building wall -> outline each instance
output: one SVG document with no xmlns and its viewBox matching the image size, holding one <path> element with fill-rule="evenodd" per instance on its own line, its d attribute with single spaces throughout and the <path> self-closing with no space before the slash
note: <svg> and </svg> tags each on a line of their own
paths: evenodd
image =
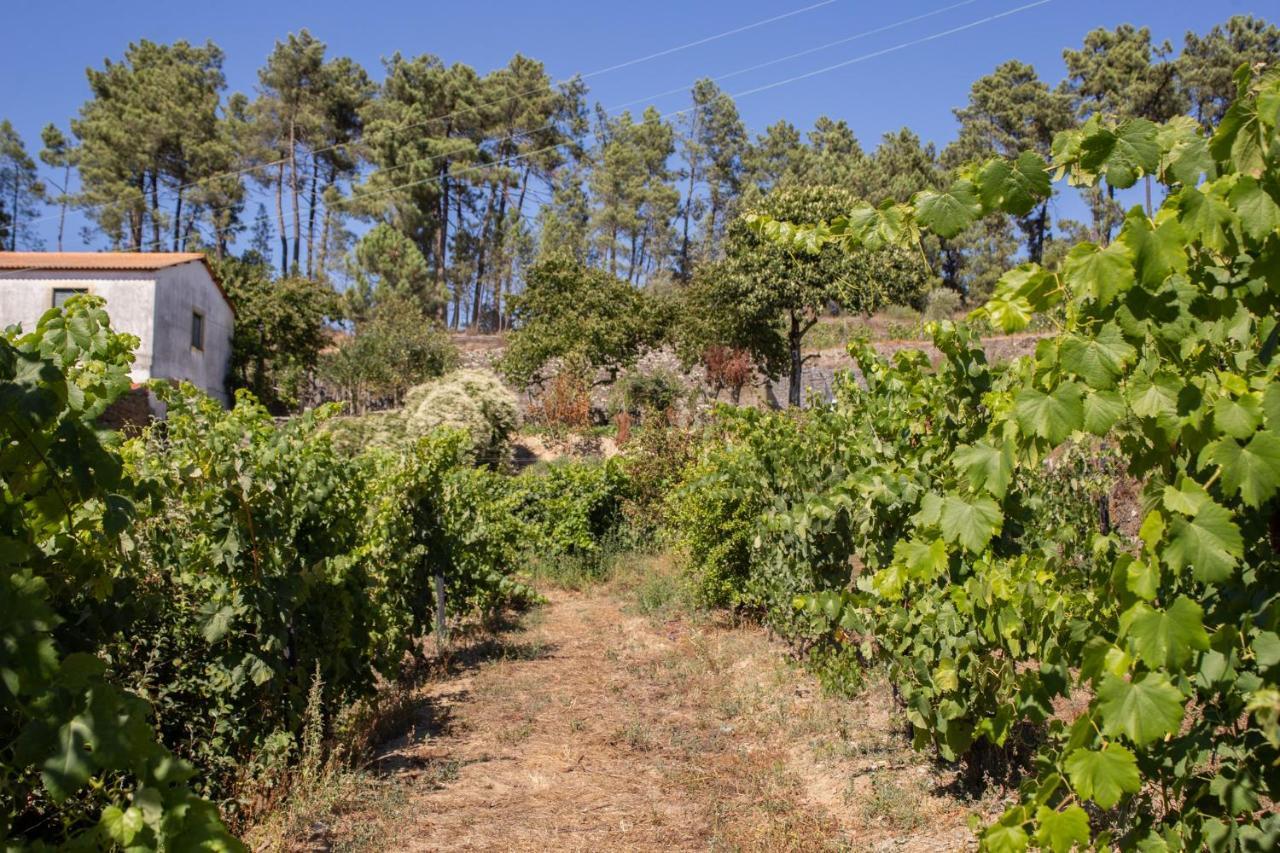
<svg viewBox="0 0 1280 853">
<path fill-rule="evenodd" d="M 155 340 L 152 372 L 154 376 L 189 381 L 225 403 L 231 402 L 225 388 L 230 362 L 234 315 L 203 264 L 192 262 L 156 271 Z M 200 312 L 204 318 L 204 349 L 192 347 L 192 312 Z"/>
<path fill-rule="evenodd" d="M 226 389 L 234 315 L 202 263 L 192 262 L 148 272 L 92 271 L 48 271 L 0 272 L 0 329 L 19 322 L 25 330 L 32 330 L 41 315 L 51 308 L 55 288 L 87 288 L 90 293 L 104 297 L 113 329 L 135 335 L 140 341 L 131 375 L 135 382 L 158 378 L 190 381 L 224 403 L 230 402 Z M 203 352 L 191 347 L 191 312 L 199 311 L 205 316 L 205 344 Z"/>
<path fill-rule="evenodd" d="M 53 306 L 53 290 L 60 288 L 87 288 L 90 293 L 104 298 L 113 329 L 135 335 L 140 340 L 131 374 L 136 383 L 152 378 L 155 276 L 154 272 L 89 271 L 33 271 L 11 272 L 0 272 L 0 328 L 19 323 L 25 331 L 32 331 L 41 316 Z"/>
</svg>

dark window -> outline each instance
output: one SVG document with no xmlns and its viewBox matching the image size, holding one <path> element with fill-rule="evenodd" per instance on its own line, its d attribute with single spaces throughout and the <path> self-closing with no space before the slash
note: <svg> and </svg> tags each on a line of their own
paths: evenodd
<svg viewBox="0 0 1280 853">
<path fill-rule="evenodd" d="M 204 350 L 204 316 L 198 312 L 193 312 L 191 326 L 191 347 L 198 350 Z"/>
<path fill-rule="evenodd" d="M 87 288 L 55 288 L 53 291 L 53 298 L 52 305 L 56 308 L 62 307 L 67 300 L 76 295 L 89 293 Z"/>
</svg>

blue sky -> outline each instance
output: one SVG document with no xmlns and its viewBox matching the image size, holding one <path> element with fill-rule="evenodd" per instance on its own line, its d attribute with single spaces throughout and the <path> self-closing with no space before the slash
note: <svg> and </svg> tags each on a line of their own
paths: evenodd
<svg viewBox="0 0 1280 853">
<path fill-rule="evenodd" d="M 596 71 L 809 6 L 820 0 L 713 0 L 649 0 L 643 3 L 587 2 L 347 2 L 324 0 L 294 4 L 220 0 L 182 4 L 150 0 L 10 2 L 0 54 L 0 117 L 12 120 L 34 154 L 40 127 L 52 120 L 65 128 L 88 93 L 84 69 L 121 56 L 131 39 L 214 41 L 225 51 L 229 89 L 251 92 L 260 66 L 276 39 L 305 27 L 329 45 L 331 55 L 351 55 L 380 80 L 382 56 L 428 52 L 487 71 L 504 64 L 516 51 L 543 61 L 556 79 Z M 1280 4 L 1255 0 L 1057 0 L 981 23 L 1036 0 L 834 0 L 811 10 L 700 45 L 589 78 L 590 96 L 607 107 L 639 99 L 669 113 L 687 105 L 686 95 L 650 96 L 689 85 L 699 77 L 722 75 L 921 16 L 929 17 L 724 80 L 722 87 L 735 94 L 855 59 L 845 67 L 739 98 L 741 113 L 753 133 L 784 117 L 805 130 L 822 114 L 847 120 L 867 149 L 883 134 L 905 125 L 942 146 L 957 129 L 951 110 L 965 102 L 970 83 L 1008 58 L 1030 62 L 1052 83 L 1063 76 L 1062 49 L 1079 45 L 1088 30 L 1127 22 L 1150 27 L 1157 38 L 1180 43 L 1187 29 L 1203 32 L 1235 13 L 1280 19 Z M 1064 201 L 1060 215 L 1083 216 L 1075 201 Z M 41 229 L 51 244 L 54 224 L 51 219 Z M 67 248 L 80 248 L 73 235 Z"/>
</svg>

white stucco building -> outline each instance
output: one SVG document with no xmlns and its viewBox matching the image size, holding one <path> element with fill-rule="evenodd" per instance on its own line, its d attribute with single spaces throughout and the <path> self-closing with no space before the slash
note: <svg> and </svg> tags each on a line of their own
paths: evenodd
<svg viewBox="0 0 1280 853">
<path fill-rule="evenodd" d="M 113 329 L 137 336 L 140 341 L 132 371 L 135 383 L 154 378 L 189 381 L 227 404 L 227 376 L 230 362 L 234 311 L 201 253 L 0 252 L 0 329 L 19 322 L 26 331 L 32 329 L 41 315 L 74 294 L 87 292 L 104 298 Z"/>
</svg>

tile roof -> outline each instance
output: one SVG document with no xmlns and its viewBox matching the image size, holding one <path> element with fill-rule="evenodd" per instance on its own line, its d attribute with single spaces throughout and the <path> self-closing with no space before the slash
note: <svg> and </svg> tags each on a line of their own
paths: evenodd
<svg viewBox="0 0 1280 853">
<path fill-rule="evenodd" d="M 127 271 L 148 272 L 198 261 L 204 265 L 219 292 L 232 310 L 233 315 L 237 313 L 203 252 L 142 253 L 138 252 L 10 252 L 0 251 L 0 272 L 83 271 Z"/>
<path fill-rule="evenodd" d="M 114 271 L 151 271 L 191 262 L 204 260 L 204 254 L 195 252 L 150 253 L 109 252 L 0 252 L 0 270 L 91 270 Z"/>
</svg>

